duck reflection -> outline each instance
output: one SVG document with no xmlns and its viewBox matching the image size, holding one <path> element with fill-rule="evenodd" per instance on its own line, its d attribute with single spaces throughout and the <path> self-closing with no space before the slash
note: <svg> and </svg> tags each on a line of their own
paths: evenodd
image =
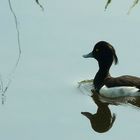
<svg viewBox="0 0 140 140">
<path fill-rule="evenodd" d="M 107 132 L 112 127 L 114 122 L 116 118 L 115 114 L 111 114 L 111 112 L 108 106 L 110 104 L 106 103 L 102 103 L 99 99 L 98 93 L 97 95 L 96 93 L 91 96 L 94 101 L 96 104 L 98 108 L 96 113 L 94 114 L 93 114 L 89 112 L 81 112 L 81 114 L 87 117 L 90 121 L 92 127 L 94 131 L 101 133 Z"/>
<path fill-rule="evenodd" d="M 94 114 L 93 114 L 89 112 L 81 112 L 81 114 L 87 117 L 90 121 L 92 127 L 94 131 L 101 133 L 107 132 L 107 131 L 111 129 L 113 125 L 116 118 L 115 114 L 113 113 L 112 115 L 110 108 L 109 110 L 109 105 L 125 105 L 135 107 L 136 109 L 140 109 L 140 96 L 132 95 L 120 96 L 111 98 L 111 97 L 104 96 L 100 94 L 93 89 L 93 86 L 92 81 L 94 80 L 87 80 L 79 83 L 79 88 L 82 93 L 87 94 L 92 93 L 92 96 L 90 95 L 97 106 L 97 112 Z"/>
<path fill-rule="evenodd" d="M 93 100 L 94 101 L 98 108 L 97 107 L 97 112 L 94 114 L 93 114 L 89 112 L 81 112 L 81 114 L 85 116 L 90 120 L 91 126 L 93 130 L 99 133 L 103 133 L 109 131 L 112 127 L 116 118 L 116 115 L 113 113 L 112 115 L 111 111 L 108 106 L 111 105 L 121 105 L 125 104 L 126 105 L 130 105 L 135 107 L 140 108 L 140 96 L 132 96 L 116 98 L 111 99 L 111 98 L 104 97 L 100 96 L 100 94 L 94 91 L 92 91 L 93 95 L 91 96 Z"/>
<path fill-rule="evenodd" d="M 131 97 L 124 99 L 126 100 L 128 104 L 133 105 L 135 107 L 136 107 L 140 108 L 140 96 L 135 96 L 137 97 Z"/>
</svg>

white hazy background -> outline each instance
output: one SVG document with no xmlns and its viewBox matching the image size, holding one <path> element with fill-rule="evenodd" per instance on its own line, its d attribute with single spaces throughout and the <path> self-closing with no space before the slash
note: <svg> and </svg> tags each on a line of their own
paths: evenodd
<svg viewBox="0 0 140 140">
<path fill-rule="evenodd" d="M 92 79 L 98 69 L 97 61 L 90 59 L 83 59 L 82 55 L 91 51 L 95 43 L 101 40 L 105 40 L 109 42 L 115 47 L 119 60 L 119 65 L 112 67 L 111 72 L 113 76 L 118 76 L 124 74 L 128 74 L 140 76 L 140 52 L 140 29 L 140 17 L 139 19 L 140 8 L 139 4 L 134 7 L 129 15 L 127 15 L 128 10 L 134 1 L 126 0 L 112 1 L 107 10 L 103 11 L 107 0 L 102 1 L 86 0 L 40 0 L 40 2 L 45 8 L 44 13 L 35 2 L 35 0 L 11 0 L 12 6 L 18 18 L 18 24 L 20 31 L 20 37 L 22 53 L 20 61 L 12 82 L 6 94 L 6 102 L 4 105 L 0 105 L 0 139 L 3 140 L 82 140 L 94 140 L 92 139 L 100 140 L 125 139 L 130 140 L 139 136 L 140 124 L 140 111 L 127 106 L 111 106 L 111 111 L 117 114 L 117 118 L 112 129 L 106 133 L 102 134 L 97 133 L 92 130 L 88 119 L 81 115 L 81 111 L 87 111 L 95 113 L 97 108 L 96 106 L 89 96 L 81 94 L 77 87 L 77 82 L 86 79 Z M 6 83 L 8 74 L 12 69 L 16 61 L 18 54 L 17 38 L 16 33 L 14 19 L 10 11 L 8 4 L 8 0 L 2 0 L 0 6 L 0 72 L 5 83 Z"/>
</svg>

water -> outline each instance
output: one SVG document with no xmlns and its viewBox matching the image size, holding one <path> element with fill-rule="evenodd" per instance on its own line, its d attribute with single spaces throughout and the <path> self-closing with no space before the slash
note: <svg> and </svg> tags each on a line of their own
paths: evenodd
<svg viewBox="0 0 140 140">
<path fill-rule="evenodd" d="M 138 6 L 132 10 L 132 14 L 126 15 L 129 4 L 125 1 L 120 5 L 119 1 L 109 6 L 106 12 L 104 12 L 105 3 L 101 2 L 87 1 L 66 1 L 62 0 L 58 1 L 46 1 L 40 2 L 44 7 L 44 13 L 34 1 L 26 2 L 22 0 L 20 2 L 16 1 L 13 4 L 16 13 L 18 18 L 20 30 L 20 35 L 22 51 L 21 59 L 11 84 L 6 94 L 6 101 L 4 105 L 0 105 L 0 139 L 7 140 L 28 140 L 32 139 L 36 140 L 41 139 L 49 139 L 54 140 L 58 139 L 65 140 L 71 140 L 86 139 L 91 140 L 96 139 L 100 140 L 125 139 L 129 140 L 139 136 L 139 131 L 140 127 L 139 122 L 140 111 L 138 107 L 135 107 L 130 104 L 120 105 L 112 105 L 106 106 L 103 112 L 106 116 L 107 124 L 113 123 L 111 128 L 104 133 L 99 133 L 92 129 L 89 119 L 82 115 L 81 112 L 89 112 L 92 114 L 97 114 L 98 107 L 90 96 L 81 93 L 77 87 L 78 82 L 85 79 L 92 79 L 97 71 L 98 67 L 96 61 L 83 59 L 81 55 L 88 53 L 95 43 L 100 40 L 105 40 L 110 42 L 116 50 L 119 60 L 119 65 L 112 67 L 111 72 L 113 76 L 127 74 L 139 76 L 140 74 L 138 61 L 140 48 L 138 47 L 140 43 L 139 36 L 139 20 L 138 18 L 139 10 Z M 7 76 L 11 70 L 16 60 L 18 51 L 17 44 L 15 26 L 13 18 L 9 10 L 8 4 L 6 1 L 1 4 L 1 10 L 0 15 L 2 19 L 0 29 L 1 33 L 0 38 L 0 56 L 1 74 L 5 84 L 7 81 Z"/>
</svg>

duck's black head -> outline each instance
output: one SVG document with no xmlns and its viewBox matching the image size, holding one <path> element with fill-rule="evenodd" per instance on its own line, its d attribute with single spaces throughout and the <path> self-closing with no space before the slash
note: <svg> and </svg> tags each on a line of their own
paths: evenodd
<svg viewBox="0 0 140 140">
<path fill-rule="evenodd" d="M 88 57 L 94 58 L 98 61 L 100 65 L 108 64 L 110 65 L 114 62 L 116 65 L 118 62 L 118 60 L 115 50 L 112 45 L 107 42 L 103 41 L 101 41 L 97 43 L 94 47 L 92 52 L 86 55 L 83 55 L 84 58 L 90 58 Z"/>
</svg>

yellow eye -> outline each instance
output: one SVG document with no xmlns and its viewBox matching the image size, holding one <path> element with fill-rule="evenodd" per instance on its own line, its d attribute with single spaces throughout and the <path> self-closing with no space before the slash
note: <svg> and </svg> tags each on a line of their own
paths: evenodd
<svg viewBox="0 0 140 140">
<path fill-rule="evenodd" d="M 100 50 L 98 49 L 94 50 L 97 52 Z"/>
</svg>

